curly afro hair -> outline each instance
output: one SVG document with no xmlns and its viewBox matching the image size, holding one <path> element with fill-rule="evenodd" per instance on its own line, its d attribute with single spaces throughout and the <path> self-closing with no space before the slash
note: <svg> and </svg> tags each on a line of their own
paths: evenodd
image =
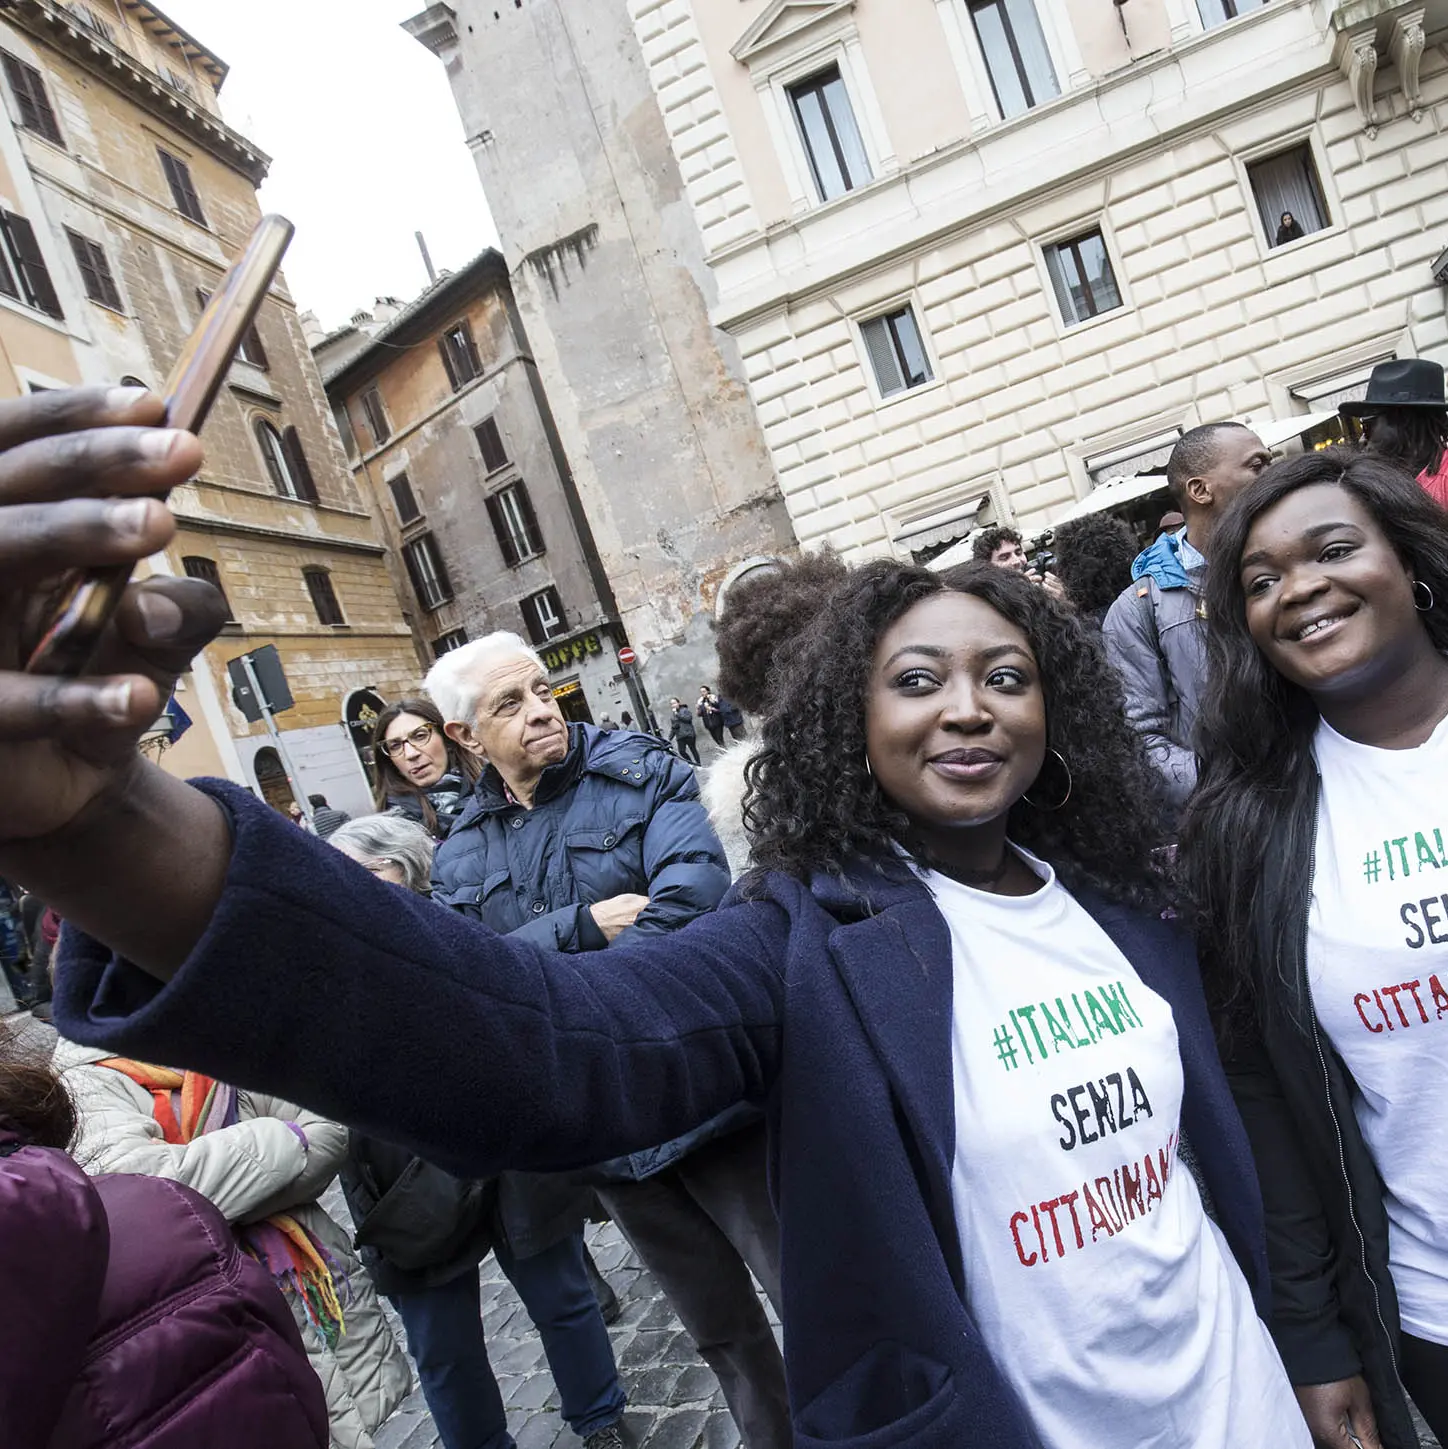
<svg viewBox="0 0 1448 1449">
<path fill-rule="evenodd" d="M 1105 512 L 1098 512 L 1058 525 L 1054 531 L 1055 572 L 1065 588 L 1072 603 L 1085 614 L 1092 615 L 1105 611 L 1131 582 L 1131 566 L 1139 550 L 1134 532 L 1125 522 Z"/>
<path fill-rule="evenodd" d="M 1010 571 L 972 562 L 938 575 L 922 568 L 878 560 L 857 568 L 819 615 L 779 675 L 758 754 L 748 767 L 745 818 L 755 866 L 805 879 L 821 871 L 840 877 L 862 864 L 884 874 L 898 871 L 898 843 L 910 841 L 910 822 L 883 793 L 865 766 L 865 709 L 878 641 L 889 627 L 918 603 L 945 590 L 969 594 L 988 604 L 1025 633 L 1039 666 L 1046 707 L 1047 745 L 1066 759 L 1072 779 L 1068 800 L 1052 812 L 1017 801 L 1008 819 L 1010 838 L 1050 862 L 1068 888 L 1088 887 L 1113 900 L 1156 907 L 1165 896 L 1158 849 L 1165 817 L 1156 776 L 1125 716 L 1122 689 L 1099 644 L 1070 610 L 1056 603 L 1038 584 Z M 1060 769 L 1048 754 L 1047 770 Z"/>
<path fill-rule="evenodd" d="M 1012 543 L 1023 546 L 1023 536 L 1016 530 L 1008 526 L 1000 525 L 992 525 L 976 535 L 972 543 L 972 558 L 978 562 L 989 562 L 996 551 L 1005 543 Z"/>
<path fill-rule="evenodd" d="M 768 701 L 770 678 L 782 646 L 801 636 L 831 593 L 848 578 L 848 568 L 834 551 L 828 548 L 746 575 L 726 596 L 723 614 L 717 626 L 716 643 L 719 665 L 718 692 L 751 713 L 762 713 Z"/>
</svg>

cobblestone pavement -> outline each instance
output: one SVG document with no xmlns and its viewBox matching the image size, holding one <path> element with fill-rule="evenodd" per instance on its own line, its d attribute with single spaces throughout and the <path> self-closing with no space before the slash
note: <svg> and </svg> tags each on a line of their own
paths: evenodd
<svg viewBox="0 0 1448 1449">
<path fill-rule="evenodd" d="M 623 1312 L 609 1333 L 629 1403 L 624 1422 L 636 1449 L 741 1449 L 741 1442 L 712 1371 L 701 1360 L 657 1286 L 612 1223 L 590 1229 L 590 1249 L 598 1266 L 618 1294 Z M 509 1427 L 520 1449 L 576 1449 L 581 1442 L 559 1417 L 557 1396 L 538 1336 L 514 1292 L 490 1256 L 483 1266 L 482 1301 L 490 1357 L 508 1412 Z M 378 1449 L 435 1449 L 441 1442 L 420 1391 L 415 1389 L 374 1438 Z M 54 1042 L 54 1031 L 22 1013 L 7 1018 L 26 1048 L 47 1054 Z M 344 1225 L 350 1221 L 339 1189 L 335 1184 L 323 1198 L 323 1205 Z M 1421 1449 L 1439 1449 L 1438 1444 L 1415 1411 Z M 384 1305 L 400 1344 L 406 1344 L 402 1326 L 384 1299 Z"/>
<path fill-rule="evenodd" d="M 598 1267 L 619 1295 L 623 1314 L 609 1332 L 629 1404 L 624 1421 L 632 1443 L 643 1449 L 738 1449 L 741 1442 L 712 1371 L 703 1363 L 655 1283 L 612 1224 L 590 1230 L 590 1248 Z M 484 1263 L 482 1297 L 490 1358 L 508 1411 L 509 1427 L 520 1449 L 574 1449 L 581 1443 L 559 1416 L 558 1397 L 536 1332 L 512 1288 L 491 1257 Z M 377 1449 L 431 1449 L 441 1443 L 420 1391 L 416 1389 L 376 1436 Z M 400 1342 L 406 1342 L 400 1324 L 388 1310 Z M 339 1210 L 329 1195 L 326 1205 L 335 1213 Z"/>
</svg>

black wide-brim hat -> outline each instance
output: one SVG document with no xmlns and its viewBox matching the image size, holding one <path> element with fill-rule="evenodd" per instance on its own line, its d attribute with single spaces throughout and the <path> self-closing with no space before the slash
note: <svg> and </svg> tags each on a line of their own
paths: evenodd
<svg viewBox="0 0 1448 1449">
<path fill-rule="evenodd" d="M 1343 417 L 1369 417 L 1385 408 L 1410 408 L 1448 411 L 1448 402 L 1445 398 L 1445 374 L 1442 365 L 1422 359 L 1406 359 L 1382 363 L 1372 368 L 1365 396 L 1362 400 L 1346 402 L 1340 405 L 1339 412 Z"/>
</svg>

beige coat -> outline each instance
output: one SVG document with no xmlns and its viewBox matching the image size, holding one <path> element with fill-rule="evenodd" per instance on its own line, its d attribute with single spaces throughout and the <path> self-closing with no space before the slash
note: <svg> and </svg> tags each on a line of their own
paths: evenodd
<svg viewBox="0 0 1448 1449">
<path fill-rule="evenodd" d="M 275 1098 L 239 1091 L 237 1123 L 183 1145 L 167 1143 L 154 1117 L 152 1095 L 118 1071 L 96 1064 L 112 1053 L 59 1040 L 53 1061 L 76 1105 L 81 1134 L 74 1155 L 86 1172 L 143 1174 L 174 1179 L 209 1199 L 234 1224 L 249 1223 L 285 1209 L 315 1236 L 347 1278 L 350 1289 L 338 1284 L 346 1328 L 335 1350 L 329 1349 L 295 1294 L 286 1295 L 311 1362 L 327 1393 L 332 1449 L 373 1449 L 372 1435 L 411 1390 L 411 1371 L 387 1324 L 372 1284 L 351 1246 L 350 1236 L 316 1201 L 334 1177 L 347 1151 L 346 1128 Z M 286 1122 L 296 1122 L 310 1144 L 306 1150 Z"/>
</svg>

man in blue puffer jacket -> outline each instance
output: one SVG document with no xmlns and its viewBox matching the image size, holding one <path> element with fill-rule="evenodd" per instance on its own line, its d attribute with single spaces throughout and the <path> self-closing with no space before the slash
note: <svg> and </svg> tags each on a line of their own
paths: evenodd
<svg viewBox="0 0 1448 1449">
<path fill-rule="evenodd" d="M 516 634 L 496 633 L 445 654 L 429 673 L 425 686 L 445 718 L 448 737 L 486 762 L 481 778 L 434 859 L 433 898 L 496 929 L 552 950 L 602 951 L 614 942 L 671 931 L 717 906 L 731 883 L 725 853 L 700 802 L 695 772 L 653 736 L 564 722 L 540 658 Z M 600 1167 L 598 1195 L 651 1271 L 720 1381 L 747 1449 L 789 1449 L 792 1438 L 781 1356 L 749 1276 L 752 1271 L 777 1307 L 780 1298 L 778 1228 L 766 1185 L 764 1128 L 756 1110 L 742 1105 L 682 1138 Z"/>
</svg>

